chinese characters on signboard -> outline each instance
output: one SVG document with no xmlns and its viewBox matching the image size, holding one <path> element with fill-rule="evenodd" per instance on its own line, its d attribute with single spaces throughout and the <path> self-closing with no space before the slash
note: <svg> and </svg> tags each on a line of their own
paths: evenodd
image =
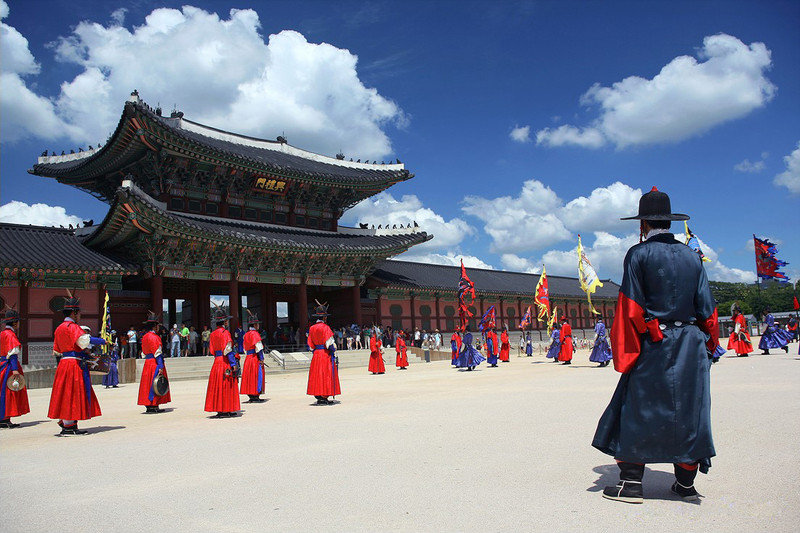
<svg viewBox="0 0 800 533">
<path fill-rule="evenodd" d="M 252 187 L 255 191 L 281 194 L 285 193 L 288 188 L 288 183 L 284 180 L 274 179 L 266 177 L 260 177 L 255 179 Z"/>
</svg>

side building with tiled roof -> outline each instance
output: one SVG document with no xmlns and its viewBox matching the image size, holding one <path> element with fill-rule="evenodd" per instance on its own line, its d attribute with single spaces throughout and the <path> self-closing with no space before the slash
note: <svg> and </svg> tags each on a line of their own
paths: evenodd
<svg viewBox="0 0 800 533">
<path fill-rule="evenodd" d="M 460 276 L 460 267 L 391 260 L 378 264 L 366 282 L 368 297 L 375 307 L 369 309 L 369 316 L 373 316 L 376 323 L 391 325 L 395 328 L 452 331 L 458 326 L 458 306 L 457 287 Z M 540 274 L 533 274 L 485 269 L 467 268 L 467 272 L 476 289 L 476 298 L 470 310 L 474 314 L 470 324 L 473 331 L 484 312 L 495 305 L 498 326 L 507 325 L 511 331 L 519 328 L 519 323 L 527 308 L 531 306 L 532 317 L 537 315 L 533 301 Z M 558 308 L 559 316 L 567 316 L 573 328 L 593 328 L 597 317 L 611 323 L 620 286 L 610 280 L 602 280 L 603 284 L 592 296 L 592 302 L 599 315 L 593 315 L 577 278 L 547 275 L 551 305 Z M 546 323 L 534 321 L 531 325 L 532 330 L 546 331 Z"/>
</svg>

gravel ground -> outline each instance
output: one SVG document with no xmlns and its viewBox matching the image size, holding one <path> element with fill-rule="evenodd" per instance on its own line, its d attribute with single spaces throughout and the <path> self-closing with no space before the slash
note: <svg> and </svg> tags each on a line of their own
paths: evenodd
<svg viewBox="0 0 800 533">
<path fill-rule="evenodd" d="M 243 416 L 235 419 L 209 419 L 202 410 L 206 381 L 174 382 L 169 412 L 146 416 L 136 402 L 137 384 L 111 389 L 95 387 L 104 416 L 80 424 L 90 435 L 57 438 L 58 426 L 46 417 L 50 389 L 30 390 L 31 414 L 14 419 L 24 427 L 0 431 L 0 497 L 8 518 L 1 528 L 5 533 L 162 531 L 166 532 L 339 531 L 547 531 L 769 532 L 797 531 L 800 521 L 800 460 L 796 451 L 800 434 L 800 359 L 793 343 L 790 355 L 726 357 L 712 369 L 713 430 L 718 454 L 708 475 L 699 475 L 696 486 L 704 497 L 698 505 L 677 501 L 670 495 L 672 465 L 649 465 L 645 475 L 645 504 L 636 506 L 601 499 L 602 486 L 616 482 L 617 471 L 612 459 L 589 446 L 598 418 L 609 400 L 619 375 L 611 368 L 597 369 L 580 350 L 572 366 L 556 365 L 540 356 L 517 358 L 497 368 L 480 367 L 474 372 L 456 371 L 447 362 L 419 363 L 402 372 L 389 365 L 385 375 L 370 375 L 365 368 L 343 368 L 340 404 L 316 407 L 305 394 L 306 374 L 268 375 L 266 404 L 243 404 Z"/>
</svg>

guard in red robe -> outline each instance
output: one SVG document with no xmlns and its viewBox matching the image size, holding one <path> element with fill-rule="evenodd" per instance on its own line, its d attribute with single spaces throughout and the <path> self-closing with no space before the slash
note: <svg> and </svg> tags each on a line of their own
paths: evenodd
<svg viewBox="0 0 800 533">
<path fill-rule="evenodd" d="M 210 352 L 215 358 L 210 372 L 204 411 L 217 413 L 210 418 L 228 418 L 238 416 L 240 408 L 239 389 L 238 383 L 239 361 L 233 347 L 232 338 L 227 328 L 230 317 L 220 310 L 216 310 L 215 317 L 216 329 L 211 333 L 209 341 Z"/>
<path fill-rule="evenodd" d="M 499 360 L 503 362 L 509 362 L 510 360 L 509 356 L 510 352 L 510 344 L 507 326 L 504 326 L 503 330 L 500 337 L 500 345 Z"/>
<path fill-rule="evenodd" d="M 161 326 L 161 316 L 149 311 L 147 319 L 144 323 L 149 330 L 143 336 L 141 342 L 141 350 L 145 357 L 145 361 L 140 380 L 137 405 L 146 406 L 146 413 L 160 413 L 165 411 L 158 406 L 171 402 L 171 397 L 169 390 L 163 395 L 158 395 L 155 390 L 154 380 L 159 374 L 168 379 L 162 352 L 162 342 L 159 334 Z"/>
<path fill-rule="evenodd" d="M 249 398 L 246 403 L 262 403 L 266 401 L 259 396 L 264 393 L 265 387 L 265 377 L 264 348 L 259 330 L 260 328 L 260 319 L 255 315 L 250 313 L 249 324 L 249 329 L 245 334 L 243 340 L 243 345 L 246 355 L 243 367 L 240 394 L 246 394 Z"/>
<path fill-rule="evenodd" d="M 497 335 L 493 326 L 486 334 L 487 363 L 491 367 L 497 367 L 499 351 L 499 345 Z"/>
<path fill-rule="evenodd" d="M 336 402 L 328 397 L 341 394 L 338 372 L 338 361 L 335 355 L 336 347 L 332 330 L 325 322 L 328 315 L 327 305 L 317 303 L 316 311 L 313 316 L 317 317 L 316 323 L 309 328 L 307 343 L 313 354 L 309 370 L 309 376 L 307 390 L 307 395 L 313 395 L 316 399 L 316 405 L 332 405 Z"/>
<path fill-rule="evenodd" d="M 452 354 L 451 365 L 455 366 L 457 361 L 458 356 L 461 350 L 462 340 L 460 335 L 458 331 L 454 331 L 451 337 L 451 346 Z"/>
<path fill-rule="evenodd" d="M 0 428 L 15 428 L 20 425 L 11 422 L 10 417 L 25 415 L 30 412 L 28 400 L 27 389 L 13 390 L 8 387 L 9 378 L 18 375 L 25 376 L 18 359 L 21 354 L 21 344 L 16 335 L 16 331 L 20 318 L 18 312 L 8 308 L 2 321 L 4 329 L 0 333 Z"/>
<path fill-rule="evenodd" d="M 560 347 L 559 360 L 565 365 L 570 365 L 573 357 L 573 342 L 571 326 L 567 321 L 566 316 L 562 320 L 562 327 L 560 333 Z"/>
<path fill-rule="evenodd" d="M 671 220 L 687 220 L 689 216 L 671 213 L 670 197 L 654 188 L 640 199 L 638 220 L 643 241 L 627 251 L 611 336 L 614 368 L 622 374 L 608 406 L 599 421 L 592 445 L 616 459 L 620 472 L 618 485 L 604 487 L 603 498 L 630 503 L 643 503 L 642 480 L 646 463 L 673 463 L 675 477 L 670 491 L 683 501 L 698 501 L 699 495 L 694 486 L 697 470 L 706 472 L 715 453 L 711 429 L 710 361 L 718 343 L 718 329 L 714 301 L 700 256 L 669 232 Z"/>
<path fill-rule="evenodd" d="M 404 331 L 399 329 L 396 344 L 396 366 L 401 370 L 406 370 L 409 365 L 407 355 L 407 348 L 404 336 Z"/>
<path fill-rule="evenodd" d="M 64 320 L 55 330 L 53 350 L 61 354 L 54 380 L 48 412 L 48 418 L 58 419 L 61 430 L 60 435 L 82 435 L 88 432 L 78 428 L 77 421 L 90 419 L 101 415 L 100 407 L 92 387 L 85 349 L 90 346 L 91 338 L 77 323 L 80 316 L 80 303 L 78 298 L 66 298 L 63 310 Z"/>
<path fill-rule="evenodd" d="M 746 319 L 738 305 L 734 305 L 732 310 L 734 321 L 734 330 L 731 335 L 728 342 L 727 349 L 734 350 L 738 357 L 747 357 L 753 350 L 753 348 L 748 330 Z"/>
<path fill-rule="evenodd" d="M 370 339 L 370 356 L 368 370 L 374 374 L 385 374 L 385 367 L 382 354 L 382 345 L 381 341 L 377 336 L 375 331 L 373 329 Z"/>
</svg>

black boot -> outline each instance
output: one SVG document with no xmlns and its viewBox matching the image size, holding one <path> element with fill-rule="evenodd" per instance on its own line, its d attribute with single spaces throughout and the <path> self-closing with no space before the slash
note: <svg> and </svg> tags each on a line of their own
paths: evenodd
<svg viewBox="0 0 800 533">
<path fill-rule="evenodd" d="M 680 497 L 683 501 L 692 502 L 699 500 L 699 495 L 693 485 L 698 469 L 688 470 L 676 464 L 675 463 L 674 468 L 676 479 L 671 488 L 671 491 Z"/>
<path fill-rule="evenodd" d="M 762 351 L 762 355 L 770 355 L 769 350 L 767 349 L 763 349 Z"/>
<path fill-rule="evenodd" d="M 619 462 L 618 466 L 620 469 L 620 481 L 614 486 L 608 486 L 603 489 L 603 497 L 609 499 L 629 503 L 639 504 L 643 503 L 642 479 L 644 471 L 644 465 L 624 462 Z"/>
<path fill-rule="evenodd" d="M 11 429 L 19 427 L 19 424 L 12 423 L 9 418 L 5 418 L 7 419 L 0 420 L 0 428 L 7 429 Z"/>
<path fill-rule="evenodd" d="M 781 348 L 788 354 L 788 345 L 786 345 Z"/>
</svg>

